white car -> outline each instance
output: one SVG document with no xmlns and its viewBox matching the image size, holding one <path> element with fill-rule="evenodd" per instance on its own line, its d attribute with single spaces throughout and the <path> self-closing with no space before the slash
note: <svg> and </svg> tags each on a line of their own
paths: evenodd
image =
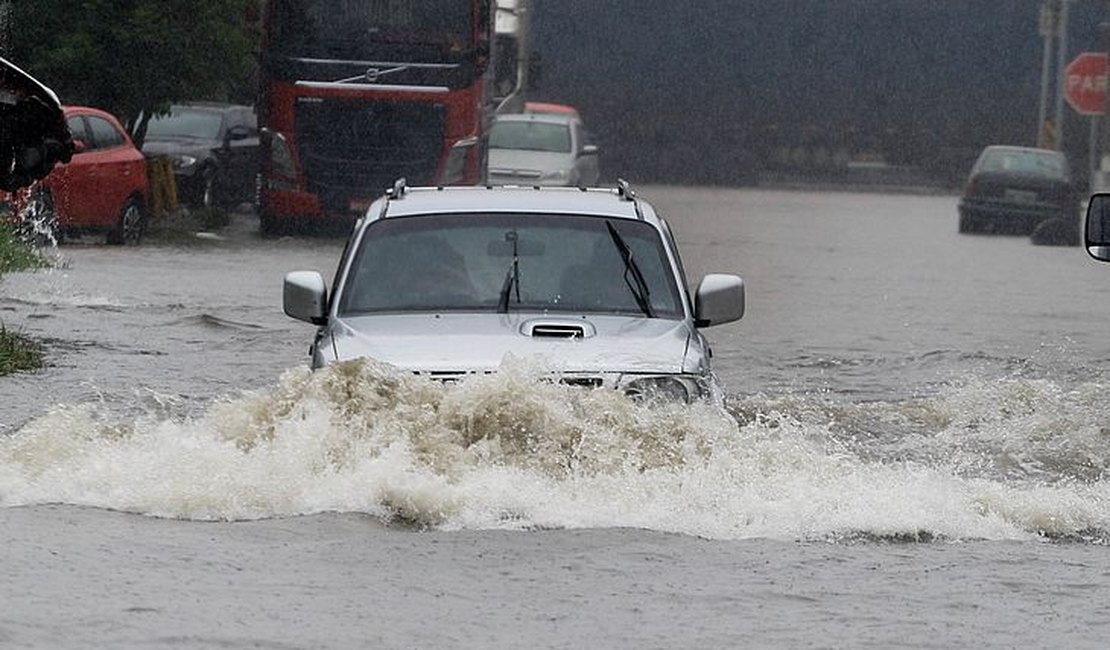
<svg viewBox="0 0 1110 650">
<path fill-rule="evenodd" d="M 491 184 L 517 184 L 531 186 L 578 186 L 587 187 L 596 185 L 599 177 L 598 147 L 588 142 L 588 137 L 580 119 L 573 115 L 557 114 L 525 113 L 521 114 L 503 114 L 496 117 L 489 134 L 489 150 L 488 179 Z"/>
<path fill-rule="evenodd" d="M 624 184 L 618 189 L 487 187 L 407 188 L 399 184 L 355 225 L 330 295 L 320 272 L 299 270 L 285 276 L 284 308 L 287 315 L 319 326 L 311 352 L 313 369 L 338 361 L 366 356 L 418 374 L 449 380 L 475 373 L 496 372 L 506 356 L 546 359 L 565 383 L 619 389 L 633 395 L 659 395 L 682 401 L 719 398 L 721 392 L 710 369 L 710 347 L 700 328 L 738 320 L 744 312 L 744 286 L 739 276 L 714 274 L 705 277 L 691 296 L 675 243 L 666 222 Z"/>
</svg>

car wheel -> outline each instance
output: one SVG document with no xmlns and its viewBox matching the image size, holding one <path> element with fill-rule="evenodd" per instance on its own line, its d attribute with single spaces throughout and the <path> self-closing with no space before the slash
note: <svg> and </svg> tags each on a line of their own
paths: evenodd
<svg viewBox="0 0 1110 650">
<path fill-rule="evenodd" d="M 145 231 L 147 219 L 141 204 L 137 199 L 131 199 L 126 203 L 114 228 L 108 232 L 107 243 L 115 245 L 135 245 L 139 244 Z"/>
<path fill-rule="evenodd" d="M 23 241 L 35 246 L 43 246 L 56 245 L 60 238 L 60 230 L 52 193 L 48 188 L 40 188 L 33 193 L 25 208 L 19 215 L 17 225 L 17 234 Z"/>
<path fill-rule="evenodd" d="M 200 207 L 212 209 L 218 207 L 219 195 L 219 190 L 218 175 L 215 167 L 209 165 L 202 170 L 199 201 Z"/>
<path fill-rule="evenodd" d="M 1035 245 L 1060 246 L 1078 246 L 1080 242 L 1079 225 L 1077 219 L 1067 218 L 1052 218 L 1041 222 L 1035 229 L 1031 235 L 1031 242 Z"/>
<path fill-rule="evenodd" d="M 961 233 L 974 233 L 981 232 L 982 228 L 981 224 L 969 213 L 960 214 L 958 230 Z"/>
</svg>

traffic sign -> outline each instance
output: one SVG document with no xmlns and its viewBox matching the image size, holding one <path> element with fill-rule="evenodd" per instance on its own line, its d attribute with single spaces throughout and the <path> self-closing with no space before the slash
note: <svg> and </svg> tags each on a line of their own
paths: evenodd
<svg viewBox="0 0 1110 650">
<path fill-rule="evenodd" d="M 1073 109 L 1083 115 L 1103 115 L 1105 107 L 1107 88 L 1107 54 L 1100 52 L 1085 52 L 1080 54 L 1065 68 L 1064 85 L 1064 96 Z"/>
</svg>

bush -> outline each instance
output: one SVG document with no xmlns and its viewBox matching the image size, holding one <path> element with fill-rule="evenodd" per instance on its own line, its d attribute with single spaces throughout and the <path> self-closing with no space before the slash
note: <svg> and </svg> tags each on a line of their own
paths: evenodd
<svg viewBox="0 0 1110 650">
<path fill-rule="evenodd" d="M 42 368 L 45 364 L 43 354 L 39 344 L 18 334 L 8 331 L 0 324 L 0 376 L 8 375 L 17 372 L 32 370 Z"/>
<path fill-rule="evenodd" d="M 37 343 L 19 335 L 8 331 L 0 323 L 0 376 L 43 367 L 44 361 L 41 349 Z M 19 239 L 14 233 L 10 224 L 0 217 L 0 277 L 7 272 L 43 267 L 45 263 L 34 248 Z"/>
<path fill-rule="evenodd" d="M 0 276 L 7 272 L 45 267 L 45 262 L 31 245 L 21 240 L 14 232 L 11 225 L 0 217 Z"/>
</svg>

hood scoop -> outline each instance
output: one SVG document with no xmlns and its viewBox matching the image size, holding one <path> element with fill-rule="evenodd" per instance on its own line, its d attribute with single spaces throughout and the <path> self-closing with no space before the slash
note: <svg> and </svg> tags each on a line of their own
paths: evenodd
<svg viewBox="0 0 1110 650">
<path fill-rule="evenodd" d="M 596 335 L 596 330 L 593 325 L 585 321 L 565 320 L 551 320 L 542 319 L 526 321 L 521 326 L 521 334 L 535 338 L 564 339 L 583 339 Z"/>
</svg>

